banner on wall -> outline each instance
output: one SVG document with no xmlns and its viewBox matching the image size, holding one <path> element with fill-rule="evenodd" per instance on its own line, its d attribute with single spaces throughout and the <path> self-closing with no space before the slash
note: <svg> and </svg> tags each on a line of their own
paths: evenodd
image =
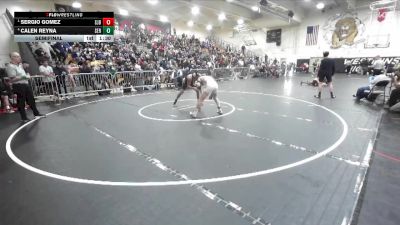
<svg viewBox="0 0 400 225">
<path fill-rule="evenodd" d="M 361 64 L 365 59 L 367 63 L 368 61 L 368 66 L 372 66 L 375 60 L 375 57 L 354 57 L 352 58 L 331 58 L 334 60 L 335 64 L 335 72 L 338 73 L 345 73 L 345 64 L 348 62 L 352 63 L 351 64 L 351 73 L 355 74 L 360 73 L 361 69 Z M 313 72 L 316 65 L 319 65 L 320 61 L 324 58 L 311 58 L 309 59 L 298 59 L 297 62 L 297 67 L 302 69 L 306 67 L 307 66 L 309 66 L 310 70 L 310 72 Z M 380 58 L 384 61 L 385 65 L 385 66 L 390 65 L 396 65 L 394 64 L 400 63 L 400 56 L 395 56 L 393 57 L 384 57 Z"/>
<path fill-rule="evenodd" d="M 365 59 L 368 63 L 368 65 L 373 65 L 374 61 L 375 61 L 374 57 L 358 57 L 356 58 L 347 58 L 335 59 L 336 71 L 340 73 L 344 73 L 345 69 L 345 68 L 344 64 L 350 61 L 351 65 L 351 73 L 359 73 L 361 65 L 361 61 L 362 63 Z M 400 62 L 400 56 L 395 56 L 397 57 L 382 57 L 382 59 L 385 63 L 386 66 L 390 64 L 393 65 Z"/>
<path fill-rule="evenodd" d="M 365 25 L 362 20 L 358 17 L 356 13 L 342 13 L 344 14 L 339 14 L 328 18 L 323 27 L 325 41 L 329 44 L 332 49 L 336 49 L 344 47 L 353 47 L 360 43 L 364 43 L 366 39 L 365 34 Z"/>
</svg>

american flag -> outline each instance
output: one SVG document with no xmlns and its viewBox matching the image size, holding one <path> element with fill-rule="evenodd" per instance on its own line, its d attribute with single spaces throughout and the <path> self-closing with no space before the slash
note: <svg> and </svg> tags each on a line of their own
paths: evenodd
<svg viewBox="0 0 400 225">
<path fill-rule="evenodd" d="M 317 26 L 308 26 L 307 29 L 306 44 L 307 46 L 316 45 L 318 41 L 318 37 L 319 25 L 315 25 Z"/>
</svg>

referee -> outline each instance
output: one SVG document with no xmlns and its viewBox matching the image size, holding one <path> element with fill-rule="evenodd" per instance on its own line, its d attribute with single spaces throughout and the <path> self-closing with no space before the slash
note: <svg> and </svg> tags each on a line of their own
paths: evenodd
<svg viewBox="0 0 400 225">
<path fill-rule="evenodd" d="M 29 105 L 33 112 L 35 117 L 42 117 L 45 115 L 40 114 L 36 107 L 35 101 L 31 87 L 29 84 L 30 75 L 26 73 L 21 63 L 21 58 L 19 52 L 14 52 L 10 54 L 10 62 L 6 68 L 7 74 L 12 84 L 13 91 L 17 96 L 17 107 L 21 117 L 23 124 L 29 121 L 25 111 L 25 101 Z"/>
<path fill-rule="evenodd" d="M 329 86 L 331 98 L 335 98 L 337 96 L 334 96 L 333 91 L 332 77 L 333 77 L 335 70 L 335 63 L 333 59 L 328 58 L 330 52 L 326 51 L 322 53 L 324 58 L 321 61 L 318 73 L 318 78 L 319 82 L 318 87 L 318 95 L 313 96 L 320 99 L 321 97 L 321 93 L 323 85 L 323 83 L 326 78 L 326 81 Z"/>
</svg>

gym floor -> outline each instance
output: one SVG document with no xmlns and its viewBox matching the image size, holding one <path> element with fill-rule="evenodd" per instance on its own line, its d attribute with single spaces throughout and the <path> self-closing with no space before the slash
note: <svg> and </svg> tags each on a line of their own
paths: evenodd
<svg viewBox="0 0 400 225">
<path fill-rule="evenodd" d="M 375 188 L 373 184 L 365 186 L 366 174 L 374 177 L 374 163 L 370 169 L 370 157 L 377 157 L 374 147 L 381 119 L 388 114 L 381 106 L 367 102 L 355 103 L 351 96 L 357 88 L 367 83 L 366 77 L 337 74 L 334 80 L 336 99 L 330 99 L 326 87 L 320 100 L 314 98 L 315 87 L 300 85 L 300 81 L 310 80 L 309 75 L 297 75 L 289 78 L 269 79 L 259 78 L 222 82 L 218 95 L 222 103 L 223 115 L 219 117 L 214 101 L 205 102 L 204 110 L 197 120 L 190 119 L 189 114 L 195 104 L 195 92 L 187 91 L 178 102 L 177 107 L 171 107 L 177 91 L 146 92 L 121 96 L 78 98 L 66 101 L 59 105 L 40 103 L 38 108 L 49 116 L 21 126 L 18 114 L 0 116 L 2 126 L 0 132 L 2 150 L 0 154 L 0 225 L 52 224 L 141 225 L 214 224 L 219 225 L 250 224 L 308 224 L 312 225 L 337 224 L 347 224 L 351 221 L 369 220 L 363 214 L 374 210 L 362 205 L 371 198 L 367 188 Z M 388 165 L 399 174 L 399 164 L 392 161 L 382 162 L 381 171 Z M 382 224 L 398 224 L 399 218 L 397 214 Z M 400 186 L 398 182 L 391 186 L 393 191 Z M 392 139 L 384 143 L 388 145 L 397 143 Z M 388 210 L 398 210 L 387 204 Z M 381 200 L 390 197 L 382 194 Z M 398 126 L 390 128 L 398 132 Z M 381 183 L 378 189 L 388 184 Z M 381 126 L 379 133 L 386 128 Z"/>
</svg>

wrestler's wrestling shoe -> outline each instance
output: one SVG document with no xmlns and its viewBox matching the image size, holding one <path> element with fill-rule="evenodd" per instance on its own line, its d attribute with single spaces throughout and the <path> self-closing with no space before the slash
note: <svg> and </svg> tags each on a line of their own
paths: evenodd
<svg viewBox="0 0 400 225">
<path fill-rule="evenodd" d="M 190 116 L 193 118 L 197 118 L 197 112 L 190 112 Z"/>
<path fill-rule="evenodd" d="M 221 109 L 222 108 L 218 108 L 217 114 L 218 113 L 220 115 L 224 114 L 223 113 Z"/>
</svg>

